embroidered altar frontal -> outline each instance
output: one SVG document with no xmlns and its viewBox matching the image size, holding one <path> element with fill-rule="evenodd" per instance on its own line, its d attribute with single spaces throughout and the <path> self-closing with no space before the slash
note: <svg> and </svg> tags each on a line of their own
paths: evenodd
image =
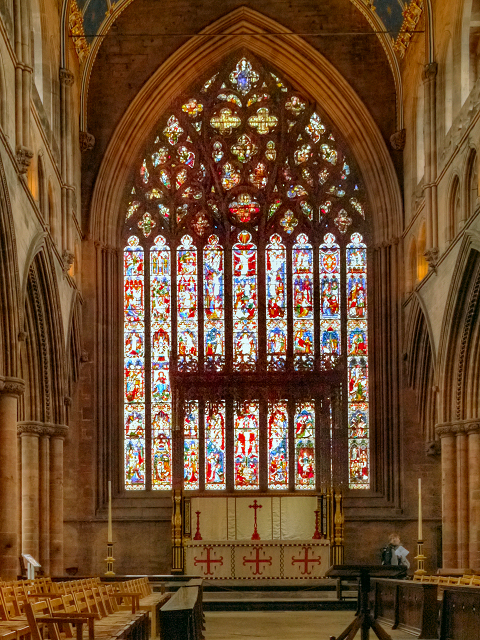
<svg viewBox="0 0 480 640">
<path fill-rule="evenodd" d="M 324 577 L 329 565 L 329 540 L 298 540 L 289 542 L 276 540 L 263 541 L 220 541 L 216 542 L 192 541 L 185 542 L 185 572 L 190 575 L 200 575 L 206 579 L 284 579 L 301 580 Z"/>
</svg>

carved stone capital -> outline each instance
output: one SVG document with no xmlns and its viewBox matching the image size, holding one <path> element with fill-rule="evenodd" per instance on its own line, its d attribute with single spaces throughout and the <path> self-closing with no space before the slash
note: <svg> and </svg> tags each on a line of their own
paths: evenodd
<svg viewBox="0 0 480 640">
<path fill-rule="evenodd" d="M 403 151 L 405 147 L 406 139 L 406 128 L 399 130 L 394 133 L 390 136 L 390 141 L 391 145 L 394 150 Z"/>
<path fill-rule="evenodd" d="M 21 436 L 25 435 L 31 435 L 39 437 L 42 436 L 51 436 L 50 427 L 40 422 L 30 421 L 32 422 L 19 422 L 17 425 L 17 435 Z"/>
<path fill-rule="evenodd" d="M 69 70 L 64 68 L 60 68 L 59 75 L 60 83 L 66 86 L 72 86 L 74 82 L 74 77 L 73 73 Z"/>
<path fill-rule="evenodd" d="M 426 443 L 425 450 L 426 455 L 431 456 L 435 456 L 440 455 L 441 451 L 441 448 L 440 443 L 438 440 L 434 440 Z"/>
<path fill-rule="evenodd" d="M 480 421 L 476 418 L 471 420 L 462 420 L 450 423 L 445 423 L 436 425 L 435 430 L 440 437 L 451 436 L 474 433 L 480 433 Z"/>
<path fill-rule="evenodd" d="M 425 252 L 424 256 L 429 265 L 429 269 L 435 271 L 436 271 L 436 267 L 438 263 L 439 250 L 437 247 L 433 247 Z"/>
<path fill-rule="evenodd" d="M 66 425 L 51 425 L 51 431 L 52 429 L 51 436 L 53 438 L 61 438 L 62 440 L 67 436 L 69 427 Z"/>
<path fill-rule="evenodd" d="M 23 380 L 18 378 L 6 377 L 0 377 L 0 394 L 7 395 L 19 396 L 24 394 L 25 389 L 25 384 Z"/>
<path fill-rule="evenodd" d="M 80 149 L 82 153 L 88 151 L 92 150 L 95 144 L 95 137 L 91 133 L 84 131 L 80 131 L 79 136 Z"/>
<path fill-rule="evenodd" d="M 432 62 L 430 63 L 425 65 L 423 71 L 423 80 L 426 82 L 433 80 L 436 77 L 438 69 L 438 66 L 436 62 Z"/>
<path fill-rule="evenodd" d="M 74 254 L 70 251 L 67 248 L 63 253 L 62 258 L 65 272 L 66 271 L 68 271 L 73 264 L 74 262 Z"/>
<path fill-rule="evenodd" d="M 19 145 L 16 150 L 16 157 L 18 168 L 20 173 L 23 174 L 27 173 L 29 167 L 34 154 L 32 150 L 24 146 Z"/>
</svg>

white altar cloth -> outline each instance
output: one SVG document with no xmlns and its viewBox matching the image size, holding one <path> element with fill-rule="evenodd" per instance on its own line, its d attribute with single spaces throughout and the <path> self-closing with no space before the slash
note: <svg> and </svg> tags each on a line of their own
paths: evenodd
<svg viewBox="0 0 480 640">
<path fill-rule="evenodd" d="M 295 540 L 293 541 L 271 540 L 249 541 L 185 541 L 185 570 L 188 575 L 200 575 L 206 579 L 294 579 L 292 580 L 319 578 L 323 577 L 329 567 L 329 540 Z"/>
</svg>

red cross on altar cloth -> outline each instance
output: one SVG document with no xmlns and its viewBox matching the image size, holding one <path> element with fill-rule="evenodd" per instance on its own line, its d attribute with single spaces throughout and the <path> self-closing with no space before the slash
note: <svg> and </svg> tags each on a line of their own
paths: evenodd
<svg viewBox="0 0 480 640">
<path fill-rule="evenodd" d="M 253 550 L 256 556 L 252 559 L 247 559 L 247 555 L 243 557 L 243 566 L 247 566 L 247 563 L 255 564 L 255 569 L 252 575 L 262 575 L 261 568 L 261 564 L 263 563 L 270 566 L 272 565 L 272 555 L 265 559 L 260 559 L 260 552 L 264 553 L 261 546 L 255 546 Z"/>
<path fill-rule="evenodd" d="M 219 566 L 223 566 L 223 555 L 219 559 L 215 559 L 211 557 L 212 547 L 204 546 L 203 549 L 206 553 L 207 557 L 205 559 L 200 557 L 201 558 L 194 557 L 194 565 L 196 566 L 200 564 L 206 564 L 206 567 L 204 569 L 204 575 L 212 575 L 215 573 L 210 570 L 211 565 L 219 564 Z"/>
<path fill-rule="evenodd" d="M 308 558 L 309 551 L 312 551 L 311 547 L 307 546 L 303 547 L 304 557 L 297 559 L 294 557 L 292 557 L 292 563 L 293 567 L 296 563 L 303 563 L 304 567 L 303 566 L 303 571 L 301 570 L 302 575 L 310 575 L 309 563 L 320 565 L 321 563 L 321 559 L 312 557 L 313 558 Z"/>
</svg>

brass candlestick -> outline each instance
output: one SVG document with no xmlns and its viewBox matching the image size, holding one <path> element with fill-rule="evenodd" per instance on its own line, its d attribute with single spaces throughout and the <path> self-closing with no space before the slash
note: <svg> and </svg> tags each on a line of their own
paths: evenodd
<svg viewBox="0 0 480 640">
<path fill-rule="evenodd" d="M 107 542 L 107 557 L 105 560 L 107 564 L 107 570 L 105 574 L 103 575 L 108 576 L 114 576 L 115 574 L 113 570 L 113 564 L 114 560 L 113 553 L 113 542 Z"/>
<path fill-rule="evenodd" d="M 414 573 L 419 576 L 426 575 L 426 572 L 424 568 L 424 563 L 427 557 L 423 555 L 423 546 L 424 540 L 417 540 L 417 556 L 414 557 L 417 562 L 417 569 Z"/>
</svg>

